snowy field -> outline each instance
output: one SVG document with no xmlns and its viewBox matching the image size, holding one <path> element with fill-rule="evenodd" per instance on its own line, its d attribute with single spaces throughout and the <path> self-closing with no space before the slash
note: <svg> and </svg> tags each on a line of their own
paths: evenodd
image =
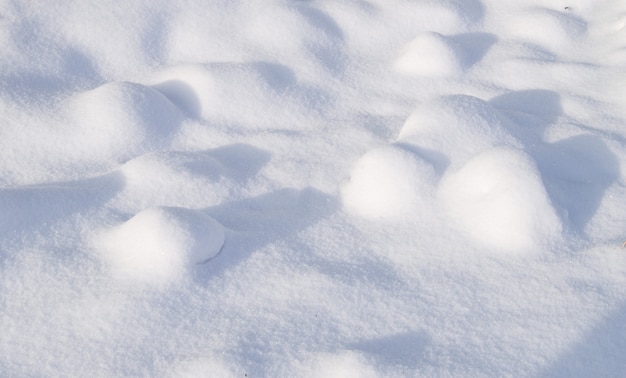
<svg viewBox="0 0 626 378">
<path fill-rule="evenodd" d="M 618 0 L 137 0 L 116 2 L 8 0 L 0 4 L 0 376 L 35 377 L 155 376 L 160 377 L 626 377 L 626 250 L 620 247 L 626 239 L 626 2 Z"/>
</svg>

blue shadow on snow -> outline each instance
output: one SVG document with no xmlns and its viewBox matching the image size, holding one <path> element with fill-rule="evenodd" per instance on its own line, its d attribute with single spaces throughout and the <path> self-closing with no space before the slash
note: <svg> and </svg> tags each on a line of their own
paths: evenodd
<svg viewBox="0 0 626 378">
<path fill-rule="evenodd" d="M 585 227 L 598 210 L 606 191 L 620 176 L 620 167 L 618 159 L 601 138 L 590 133 L 565 138 L 552 143 L 544 143 L 544 135 L 548 127 L 557 122 L 563 113 L 559 94 L 548 90 L 536 89 L 513 92 L 498 96 L 490 100 L 490 104 L 500 111 L 516 125 L 511 131 L 523 141 L 526 150 L 535 160 L 545 187 L 553 203 L 561 213 L 564 223 L 574 231 L 583 234 Z"/>
<path fill-rule="evenodd" d="M 552 378 L 561 377 L 565 378 L 584 377 L 624 377 L 626 373 L 626 302 L 624 302 L 606 318 L 587 333 L 588 334 L 562 354 L 560 358 L 545 369 L 539 376 Z"/>
</svg>

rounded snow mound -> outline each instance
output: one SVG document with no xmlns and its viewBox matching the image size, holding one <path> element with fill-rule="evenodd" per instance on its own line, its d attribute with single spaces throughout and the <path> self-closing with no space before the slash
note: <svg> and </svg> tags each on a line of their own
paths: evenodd
<svg viewBox="0 0 626 378">
<path fill-rule="evenodd" d="M 511 149 L 496 148 L 478 155 L 457 171 L 450 174 L 442 179 L 439 194 L 449 215 L 466 235 L 483 245 L 494 250 L 512 253 L 520 253 L 532 251 L 557 238 L 562 228 L 560 220 L 551 204 L 534 162 L 523 152 Z"/>
<path fill-rule="evenodd" d="M 571 46 L 573 42 L 577 41 L 587 35 L 588 26 L 586 21 L 569 12 L 563 12 L 547 9 L 540 8 L 538 9 L 532 9 L 526 12 L 519 12 L 518 16 L 512 19 L 507 24 L 511 34 L 528 41 L 552 49 L 559 49 L 565 46 Z"/>
<path fill-rule="evenodd" d="M 462 164 L 468 159 L 485 150 L 498 146 L 518 146 L 519 142 L 511 135 L 505 119 L 498 110 L 488 103 L 476 97 L 464 95 L 453 95 L 440 97 L 421 105 L 411 114 L 405 122 L 398 137 L 398 141 L 418 146 L 443 155 L 447 157 L 451 166 Z"/>
<path fill-rule="evenodd" d="M 462 52 L 461 47 L 450 39 L 436 32 L 424 32 L 420 34 L 404 48 L 400 55 L 394 62 L 393 67 L 397 72 L 409 75 L 423 76 L 452 77 L 459 76 L 462 72 L 464 68 Z"/>
<path fill-rule="evenodd" d="M 381 376 L 381 372 L 371 363 L 370 358 L 362 352 L 347 350 L 342 350 L 335 353 L 318 353 L 301 365 L 302 372 L 301 376 L 309 378 L 329 378 L 350 377 L 373 378 Z"/>
<path fill-rule="evenodd" d="M 173 132 L 177 130 L 183 116 L 177 107 L 158 91 L 142 85 L 128 82 L 115 82 L 103 85 L 93 90 L 82 93 L 73 99 L 70 105 L 70 113 L 76 126 L 70 138 L 78 138 L 76 147 L 89 153 L 90 156 L 105 156 L 110 155 L 114 158 L 124 158 L 145 150 L 159 147 Z"/>
<path fill-rule="evenodd" d="M 159 286 L 170 284 L 181 280 L 194 265 L 205 261 L 218 254 L 225 241 L 225 230 L 216 220 L 200 212 L 182 208 L 156 207 L 142 211 L 122 224 L 99 234 L 96 238 L 95 243 L 103 258 L 113 269 L 116 274 L 131 280 Z"/>
<path fill-rule="evenodd" d="M 398 146 L 390 145 L 369 151 L 357 162 L 352 170 L 350 180 L 341 187 L 341 195 L 344 206 L 350 212 L 369 218 L 390 218 L 412 216 L 418 216 L 430 202 L 436 178 L 434 168 L 428 163 L 415 154 Z"/>
<path fill-rule="evenodd" d="M 199 378 L 207 376 L 207 372 L 211 372 L 211 376 L 229 378 L 239 377 L 234 372 L 238 370 L 242 370 L 229 365 L 222 361 L 208 357 L 202 357 L 186 360 L 175 364 L 171 370 L 166 372 L 165 376 L 173 378 Z"/>
</svg>

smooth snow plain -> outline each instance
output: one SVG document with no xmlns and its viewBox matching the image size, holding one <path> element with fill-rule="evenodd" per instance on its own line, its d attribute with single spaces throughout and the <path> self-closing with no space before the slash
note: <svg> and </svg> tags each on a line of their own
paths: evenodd
<svg viewBox="0 0 626 378">
<path fill-rule="evenodd" d="M 624 376 L 626 366 L 626 250 L 620 248 L 626 237 L 626 4 L 619 0 L 335 0 L 121 1 L 113 3 L 88 0 L 55 2 L 17 0 L 0 3 L 0 376 L 328 377 L 497 376 Z"/>
</svg>

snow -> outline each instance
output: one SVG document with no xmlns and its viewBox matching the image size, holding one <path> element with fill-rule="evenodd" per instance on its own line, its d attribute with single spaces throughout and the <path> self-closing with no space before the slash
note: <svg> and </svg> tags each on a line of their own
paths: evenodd
<svg viewBox="0 0 626 378">
<path fill-rule="evenodd" d="M 217 255 L 224 244 L 225 234 L 221 225 L 213 219 L 199 212 L 182 208 L 168 208 L 160 207 L 143 210 L 121 225 L 100 233 L 94 242 L 95 248 L 101 250 L 102 258 L 110 263 L 121 275 L 151 284 L 162 285 L 178 281 L 195 265 L 205 262 Z"/>
<path fill-rule="evenodd" d="M 437 98 L 419 106 L 406 120 L 399 134 L 398 140 L 421 149 L 431 156 L 432 160 L 443 170 L 447 165 L 453 168 L 463 164 L 469 159 L 481 152 L 491 148 L 502 146 L 517 147 L 522 145 L 512 134 L 512 130 L 507 127 L 506 119 L 499 112 L 486 102 L 476 97 L 463 95 L 454 95 Z"/>
<path fill-rule="evenodd" d="M 433 166 L 419 157 L 419 156 L 397 146 L 385 146 L 368 152 L 357 162 L 350 175 L 350 181 L 343 186 L 341 193 L 343 202 L 345 207 L 362 216 L 374 218 L 380 217 L 385 218 L 403 217 L 416 218 L 432 202 L 434 186 L 436 180 Z"/>
<path fill-rule="evenodd" d="M 123 1 L 112 5 L 89 0 L 49 3 L 22 0 L 0 3 L 0 299 L 0 376 L 353 377 L 446 376 L 622 376 L 626 368 L 626 252 L 626 180 L 626 5 L 617 0 L 513 0 L 405 0 Z"/>
<path fill-rule="evenodd" d="M 399 72 L 411 75 L 436 76 L 459 76 L 463 70 L 462 58 L 460 48 L 452 41 L 438 33 L 432 32 L 424 32 L 419 35 L 402 51 L 401 55 L 394 63 L 393 68 Z"/>
<path fill-rule="evenodd" d="M 492 149 L 477 155 L 457 171 L 446 176 L 441 185 L 441 196 L 448 213 L 459 225 L 463 231 L 487 247 L 504 252 L 540 251 L 544 240 L 559 239 L 562 228 L 541 180 L 540 174 L 530 158 L 522 152 L 510 149 Z"/>
</svg>

